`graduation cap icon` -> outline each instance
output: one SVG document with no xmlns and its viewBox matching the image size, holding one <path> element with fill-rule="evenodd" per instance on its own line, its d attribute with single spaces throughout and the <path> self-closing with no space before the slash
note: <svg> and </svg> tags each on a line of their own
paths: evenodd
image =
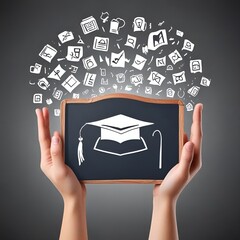
<svg viewBox="0 0 240 240">
<path fill-rule="evenodd" d="M 143 137 L 141 137 L 140 128 L 152 125 L 155 123 L 140 120 L 121 114 L 119 114 L 114 116 L 96 121 L 86 123 L 80 128 L 79 133 L 78 157 L 79 165 L 85 160 L 83 154 L 83 145 L 82 130 L 86 125 L 90 125 L 98 127 L 101 129 L 100 137 L 96 141 L 94 146 L 94 150 L 113 155 L 122 156 L 136 153 L 144 151 L 148 149 L 147 145 Z"/>
</svg>

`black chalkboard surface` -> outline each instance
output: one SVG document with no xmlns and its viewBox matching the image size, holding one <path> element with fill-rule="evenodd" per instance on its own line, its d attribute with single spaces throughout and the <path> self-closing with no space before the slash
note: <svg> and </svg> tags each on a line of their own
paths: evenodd
<svg viewBox="0 0 240 240">
<path fill-rule="evenodd" d="M 61 106 L 61 128 L 64 141 L 65 161 L 68 166 L 72 169 L 80 181 L 87 183 L 160 183 L 172 167 L 178 163 L 181 150 L 183 143 L 183 116 L 184 108 L 183 103 L 179 100 L 163 100 L 146 98 L 128 94 L 112 94 L 90 99 L 67 99 L 62 101 Z"/>
</svg>

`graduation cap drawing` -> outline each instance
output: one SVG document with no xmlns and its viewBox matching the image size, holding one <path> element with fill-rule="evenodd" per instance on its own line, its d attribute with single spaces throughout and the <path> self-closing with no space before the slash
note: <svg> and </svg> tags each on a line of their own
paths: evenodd
<svg viewBox="0 0 240 240">
<path fill-rule="evenodd" d="M 82 130 L 86 125 L 90 125 L 98 127 L 101 129 L 101 134 L 96 141 L 94 146 L 94 150 L 113 155 L 122 156 L 136 153 L 144 151 L 148 149 L 147 145 L 143 137 L 141 137 L 140 128 L 152 125 L 155 123 L 140 120 L 121 114 L 119 114 L 114 116 L 103 119 L 96 121 L 86 123 L 80 128 L 79 133 L 78 158 L 79 166 L 85 160 L 83 154 L 83 143 Z M 161 140 L 161 144 L 162 146 L 162 138 Z M 161 150 L 161 145 L 159 149 Z"/>
</svg>

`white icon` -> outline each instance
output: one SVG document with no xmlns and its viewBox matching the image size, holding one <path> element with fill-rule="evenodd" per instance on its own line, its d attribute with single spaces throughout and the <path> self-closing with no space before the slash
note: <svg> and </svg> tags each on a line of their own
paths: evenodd
<svg viewBox="0 0 240 240">
<path fill-rule="evenodd" d="M 75 77 L 71 74 L 61 85 L 69 92 L 71 93 L 80 83 Z"/>
<path fill-rule="evenodd" d="M 163 29 L 153 32 L 150 33 L 148 39 L 148 49 L 151 50 L 155 50 L 159 48 L 160 46 L 167 45 L 168 43 L 166 30 L 164 29 Z"/>
<path fill-rule="evenodd" d="M 48 78 L 59 80 L 60 80 L 63 75 L 66 71 L 62 68 L 60 64 L 58 64 L 58 66 L 49 74 Z"/>
<path fill-rule="evenodd" d="M 199 92 L 200 88 L 201 87 L 195 86 L 192 87 L 187 91 L 191 96 L 196 97 Z"/>
<path fill-rule="evenodd" d="M 79 39 L 77 43 L 80 44 L 84 44 L 84 42 L 79 34 L 78 37 Z"/>
<path fill-rule="evenodd" d="M 182 50 L 186 50 L 192 52 L 194 48 L 194 44 L 188 40 L 186 38 L 184 41 Z"/>
<path fill-rule="evenodd" d="M 99 89 L 99 93 L 102 94 L 105 92 L 105 88 L 104 87 L 100 87 Z"/>
<path fill-rule="evenodd" d="M 54 109 L 54 116 L 58 116 L 56 117 L 60 116 L 60 109 Z"/>
<path fill-rule="evenodd" d="M 168 71 L 172 71 L 173 70 L 173 66 L 172 65 L 168 65 L 166 69 Z"/>
<path fill-rule="evenodd" d="M 101 85 L 108 85 L 108 79 L 106 79 L 102 78 L 101 81 Z"/>
<path fill-rule="evenodd" d="M 136 17 L 133 22 L 133 28 L 134 32 L 139 31 L 145 31 L 147 27 L 147 22 L 146 24 L 145 18 L 141 17 Z"/>
<path fill-rule="evenodd" d="M 206 78 L 207 77 L 202 77 L 201 80 L 200 85 L 207 87 L 209 87 L 211 82 L 212 81 Z"/>
<path fill-rule="evenodd" d="M 83 19 L 81 23 L 80 24 L 82 28 L 84 34 L 88 34 L 97 30 L 99 30 L 96 20 L 93 16 L 90 16 L 90 17 Z"/>
<path fill-rule="evenodd" d="M 41 64 L 35 63 L 35 65 L 34 66 L 30 66 L 30 72 L 35 74 L 39 74 L 41 72 L 42 66 Z"/>
<path fill-rule="evenodd" d="M 189 102 L 186 106 L 186 110 L 189 111 L 193 111 L 193 105 L 190 103 Z"/>
<path fill-rule="evenodd" d="M 119 83 L 124 83 L 125 81 L 125 74 L 123 73 L 118 73 L 120 74 L 116 74 L 116 81 Z"/>
<path fill-rule="evenodd" d="M 78 71 L 78 67 L 73 65 L 71 65 L 69 69 L 71 70 L 71 73 L 76 73 Z"/>
<path fill-rule="evenodd" d="M 33 103 L 36 104 L 42 104 L 42 94 L 38 93 L 37 93 L 33 95 Z"/>
<path fill-rule="evenodd" d="M 62 96 L 63 96 L 63 92 L 61 90 L 57 90 L 57 88 L 54 88 L 53 94 L 52 95 L 55 99 L 60 100 L 61 100 Z"/>
<path fill-rule="evenodd" d="M 150 82 L 149 84 L 154 85 L 162 86 L 161 85 L 162 83 L 165 79 L 165 77 L 159 73 L 155 71 L 152 71 L 149 76 L 148 79 Z"/>
<path fill-rule="evenodd" d="M 51 98 L 47 98 L 49 99 L 46 99 L 46 103 L 49 105 L 51 105 L 53 102 Z"/>
<path fill-rule="evenodd" d="M 138 86 L 138 85 L 143 83 L 143 74 L 137 74 L 139 75 L 134 75 L 130 76 L 130 80 L 131 84 L 135 85 L 133 86 Z"/>
<path fill-rule="evenodd" d="M 126 85 L 125 87 L 125 91 L 129 91 L 128 92 L 132 90 L 133 86 L 132 88 L 132 85 Z"/>
<path fill-rule="evenodd" d="M 74 93 L 73 94 L 72 98 L 75 99 L 79 99 L 80 95 L 81 94 Z"/>
<path fill-rule="evenodd" d="M 67 54 L 66 59 L 69 61 L 77 62 L 82 58 L 83 54 L 83 47 L 81 46 L 68 46 Z"/>
<path fill-rule="evenodd" d="M 195 73 L 199 72 L 202 73 L 202 62 L 199 58 L 198 60 L 190 60 L 190 71 L 191 73 Z"/>
<path fill-rule="evenodd" d="M 94 39 L 93 48 L 94 50 L 103 51 L 108 51 L 109 45 L 109 38 L 99 37 L 96 36 Z"/>
<path fill-rule="evenodd" d="M 175 93 L 175 92 L 172 88 L 168 88 L 166 91 L 166 96 L 172 98 L 174 97 Z"/>
<path fill-rule="evenodd" d="M 89 89 L 87 89 L 82 92 L 83 95 L 87 95 L 89 93 Z"/>
<path fill-rule="evenodd" d="M 156 58 L 156 67 L 166 66 L 166 56 L 165 56 L 161 58 Z"/>
<path fill-rule="evenodd" d="M 109 13 L 107 12 L 102 12 L 100 18 L 104 24 L 105 23 L 108 21 L 109 17 Z"/>
<path fill-rule="evenodd" d="M 41 78 L 40 80 L 39 78 L 38 85 L 39 87 L 44 90 L 47 90 L 50 85 L 46 78 Z"/>
<path fill-rule="evenodd" d="M 183 71 L 181 72 L 172 74 L 173 80 L 174 85 L 181 83 L 186 82 L 185 71 Z"/>
<path fill-rule="evenodd" d="M 127 37 L 127 42 L 126 40 L 125 46 L 128 46 L 133 48 L 134 49 L 136 45 L 137 38 L 129 35 Z"/>
<path fill-rule="evenodd" d="M 96 79 L 97 74 L 90 73 L 86 73 L 84 79 L 83 85 L 91 87 L 93 87 Z"/>
<path fill-rule="evenodd" d="M 39 54 L 39 56 L 48 62 L 51 63 L 52 60 L 57 53 L 57 50 L 51 46 L 47 44 L 47 45 L 44 46 L 44 47 Z"/>
<path fill-rule="evenodd" d="M 151 95 L 152 93 L 152 87 L 148 86 L 145 86 L 145 94 Z"/>
<path fill-rule="evenodd" d="M 180 61 L 183 60 L 183 59 L 178 51 L 179 50 L 176 50 L 174 51 L 168 55 L 168 56 L 174 65 Z"/>
<path fill-rule="evenodd" d="M 100 75 L 102 76 L 106 76 L 106 69 L 104 68 L 100 68 Z"/>
<path fill-rule="evenodd" d="M 90 57 L 83 59 L 82 58 L 84 68 L 88 70 L 92 69 L 93 68 L 97 67 L 97 64 L 93 56 L 90 56 Z"/>
<path fill-rule="evenodd" d="M 148 54 L 148 46 L 147 45 L 143 45 L 142 49 L 142 53 L 146 55 Z"/>
<path fill-rule="evenodd" d="M 140 128 L 152 125 L 155 123 L 139 120 L 122 114 L 118 114 L 118 115 L 92 122 L 87 122 L 80 128 L 79 133 L 78 139 L 79 141 L 77 153 L 79 166 L 85 160 L 83 154 L 83 141 L 82 132 L 87 125 L 98 127 L 101 129 L 100 137 L 98 137 L 94 145 L 93 150 L 102 152 L 108 154 L 119 156 L 123 156 L 140 152 L 148 150 L 147 144 L 146 143 L 140 132 Z M 109 144 L 107 146 L 105 140 L 110 141 L 116 144 L 113 150 L 111 147 L 110 149 Z M 133 149 L 131 143 L 130 145 L 126 144 L 129 143 L 129 140 L 139 143 Z"/>
<path fill-rule="evenodd" d="M 137 54 L 136 53 L 135 59 L 132 65 L 132 67 L 133 67 L 141 71 L 145 65 L 145 64 L 147 60 L 147 59 Z"/>
<path fill-rule="evenodd" d="M 180 37 L 183 37 L 184 33 L 182 31 L 178 30 L 176 30 L 176 35 Z"/>
<path fill-rule="evenodd" d="M 70 31 L 65 31 L 61 33 L 58 35 L 58 37 L 62 44 L 63 43 L 70 41 L 74 39 L 73 33 Z"/>
<path fill-rule="evenodd" d="M 119 34 L 119 30 L 125 26 L 125 22 L 124 20 L 120 18 L 115 18 L 117 19 L 112 19 L 110 23 L 110 33 Z"/>
<path fill-rule="evenodd" d="M 125 66 L 125 60 L 126 62 L 125 56 L 125 52 L 124 50 L 119 53 L 113 53 L 112 51 L 111 56 L 111 66 L 114 67 L 120 67 L 124 68 Z"/>
</svg>

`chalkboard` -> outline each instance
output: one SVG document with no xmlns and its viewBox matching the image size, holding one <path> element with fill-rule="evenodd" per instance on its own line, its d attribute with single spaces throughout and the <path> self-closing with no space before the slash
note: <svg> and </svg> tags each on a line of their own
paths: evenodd
<svg viewBox="0 0 240 240">
<path fill-rule="evenodd" d="M 184 108 L 183 103 L 179 100 L 167 100 L 153 99 L 127 94 L 112 94 L 89 99 L 66 99 L 61 102 L 61 128 L 64 144 L 65 163 L 72 169 L 80 181 L 87 183 L 160 183 L 172 167 L 178 163 L 183 143 L 183 116 Z"/>
</svg>

